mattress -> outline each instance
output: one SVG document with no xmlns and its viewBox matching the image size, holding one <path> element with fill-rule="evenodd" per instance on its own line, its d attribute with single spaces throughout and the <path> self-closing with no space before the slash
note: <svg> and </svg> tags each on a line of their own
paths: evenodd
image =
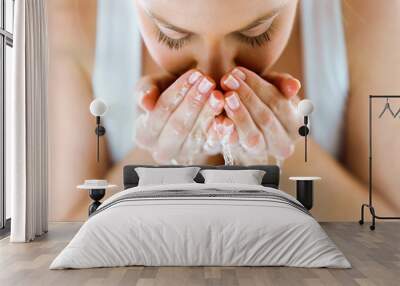
<svg viewBox="0 0 400 286">
<path fill-rule="evenodd" d="M 327 235 L 318 223 L 295 198 L 279 190 L 263 186 L 230 184 L 204 184 L 192 183 L 186 184 L 147 186 L 138 186 L 118 193 L 106 200 L 99 208 L 82 226 L 75 236 L 50 265 L 50 269 L 109 267 L 140 265 L 149 266 L 277 266 L 351 268 L 350 263 Z"/>
</svg>

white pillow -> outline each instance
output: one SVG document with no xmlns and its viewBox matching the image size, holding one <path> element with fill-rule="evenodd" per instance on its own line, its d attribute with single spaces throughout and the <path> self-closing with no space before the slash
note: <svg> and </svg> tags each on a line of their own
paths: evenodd
<svg viewBox="0 0 400 286">
<path fill-rule="evenodd" d="M 139 186 L 152 185 L 176 184 L 191 183 L 195 183 L 194 179 L 198 173 L 200 169 L 199 167 L 188 167 L 166 168 L 156 168 L 137 167 L 135 170 L 139 177 Z"/>
<path fill-rule="evenodd" d="M 242 184 L 257 185 L 261 185 L 264 176 L 266 172 L 261 170 L 250 169 L 246 170 L 223 170 L 207 169 L 200 172 L 204 178 L 206 183 L 227 183 Z"/>
</svg>

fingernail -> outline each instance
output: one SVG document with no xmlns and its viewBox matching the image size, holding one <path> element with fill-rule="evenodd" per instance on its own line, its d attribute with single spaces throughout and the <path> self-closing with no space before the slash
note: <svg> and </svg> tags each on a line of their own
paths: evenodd
<svg viewBox="0 0 400 286">
<path fill-rule="evenodd" d="M 210 80 L 205 77 L 201 80 L 201 81 L 198 86 L 198 90 L 199 92 L 204 94 L 210 91 L 213 86 L 213 84 Z"/>
<path fill-rule="evenodd" d="M 240 84 L 231 74 L 225 79 L 224 83 L 227 87 L 231 89 L 235 89 L 239 88 Z"/>
<path fill-rule="evenodd" d="M 154 85 L 150 84 L 145 84 L 140 90 L 141 95 L 143 96 L 151 92 L 154 87 Z"/>
<path fill-rule="evenodd" d="M 235 68 L 232 72 L 232 74 L 238 77 L 244 81 L 246 78 L 246 74 L 244 72 L 237 68 Z"/>
<path fill-rule="evenodd" d="M 194 84 L 201 76 L 202 74 L 198 71 L 194 71 L 190 76 L 188 80 L 188 81 L 190 84 Z"/>
<path fill-rule="evenodd" d="M 295 79 L 291 79 L 289 80 L 288 81 L 286 87 L 287 90 L 290 95 L 296 95 L 299 91 L 301 87 L 301 84 L 299 80 Z"/>
<path fill-rule="evenodd" d="M 209 99 L 209 103 L 212 108 L 216 109 L 218 108 L 220 104 L 220 100 L 217 99 L 213 93 L 212 93 Z"/>
<path fill-rule="evenodd" d="M 298 79 L 294 79 L 294 80 L 296 83 L 299 91 L 301 88 L 301 83 Z"/>
<path fill-rule="evenodd" d="M 239 108 L 240 104 L 238 97 L 239 96 L 235 93 L 233 93 L 225 99 L 229 108 L 233 110 Z"/>
</svg>

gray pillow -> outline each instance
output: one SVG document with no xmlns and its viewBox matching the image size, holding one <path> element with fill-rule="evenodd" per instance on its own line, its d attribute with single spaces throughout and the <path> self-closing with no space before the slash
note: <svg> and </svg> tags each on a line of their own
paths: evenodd
<svg viewBox="0 0 400 286">
<path fill-rule="evenodd" d="M 205 183 L 229 183 L 240 184 L 257 185 L 261 185 L 264 176 L 266 172 L 265 171 L 252 169 L 246 170 L 221 170 L 207 169 L 200 172 L 205 179 Z"/>
<path fill-rule="evenodd" d="M 194 179 L 201 168 L 197 167 L 188 167 L 166 168 L 154 168 L 138 167 L 134 169 L 137 173 L 139 178 L 138 186 L 155 185 L 176 184 L 191 183 L 195 183 Z"/>
</svg>

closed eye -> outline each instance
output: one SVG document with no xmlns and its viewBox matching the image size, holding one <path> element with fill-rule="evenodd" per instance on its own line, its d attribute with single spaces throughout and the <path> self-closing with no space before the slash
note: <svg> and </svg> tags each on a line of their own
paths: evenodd
<svg viewBox="0 0 400 286">
<path fill-rule="evenodd" d="M 271 33 L 273 29 L 273 27 L 274 21 L 277 15 L 276 13 L 275 15 L 270 18 L 266 20 L 259 21 L 258 24 L 255 25 L 249 28 L 243 30 L 236 33 L 237 38 L 243 42 L 252 46 L 253 47 L 257 46 L 261 46 L 267 42 L 271 40 Z"/>
<path fill-rule="evenodd" d="M 278 12 L 275 12 L 267 17 L 257 20 L 245 28 L 238 31 L 232 33 L 238 40 L 243 42 L 253 47 L 257 46 L 261 46 L 267 42 L 271 40 L 271 32 L 273 28 L 274 21 L 278 14 Z M 169 24 L 164 21 L 159 21 L 153 14 L 152 16 L 156 23 L 158 28 L 158 41 L 166 45 L 171 49 L 176 50 L 183 48 L 191 39 L 194 34 Z"/>
<path fill-rule="evenodd" d="M 241 34 L 237 34 L 236 36 L 238 40 L 243 42 L 251 46 L 252 47 L 261 46 L 265 44 L 267 42 L 271 40 L 271 38 L 270 31 L 268 30 L 263 33 L 255 37 L 248 37 Z"/>
<path fill-rule="evenodd" d="M 158 26 L 160 31 L 165 35 L 172 39 L 177 40 L 179 40 L 187 37 L 191 33 L 178 31 L 170 27 L 159 24 Z"/>
<path fill-rule="evenodd" d="M 174 50 L 178 50 L 182 48 L 190 39 L 190 35 L 185 36 L 179 39 L 174 39 L 168 36 L 160 30 L 159 29 L 158 36 L 158 41 L 166 45 L 171 49 Z"/>
<path fill-rule="evenodd" d="M 272 25 L 277 15 L 274 15 L 274 16 L 268 19 L 259 21 L 254 25 L 253 25 L 250 27 L 249 28 L 238 31 L 240 33 L 248 37 L 255 37 L 260 35 L 269 29 Z"/>
<path fill-rule="evenodd" d="M 156 20 L 156 22 L 158 29 L 158 41 L 166 45 L 171 49 L 177 50 L 181 49 L 184 45 L 189 39 L 192 33 L 184 31 L 180 31 L 172 27 L 171 27 L 167 24 L 161 23 Z"/>
</svg>

